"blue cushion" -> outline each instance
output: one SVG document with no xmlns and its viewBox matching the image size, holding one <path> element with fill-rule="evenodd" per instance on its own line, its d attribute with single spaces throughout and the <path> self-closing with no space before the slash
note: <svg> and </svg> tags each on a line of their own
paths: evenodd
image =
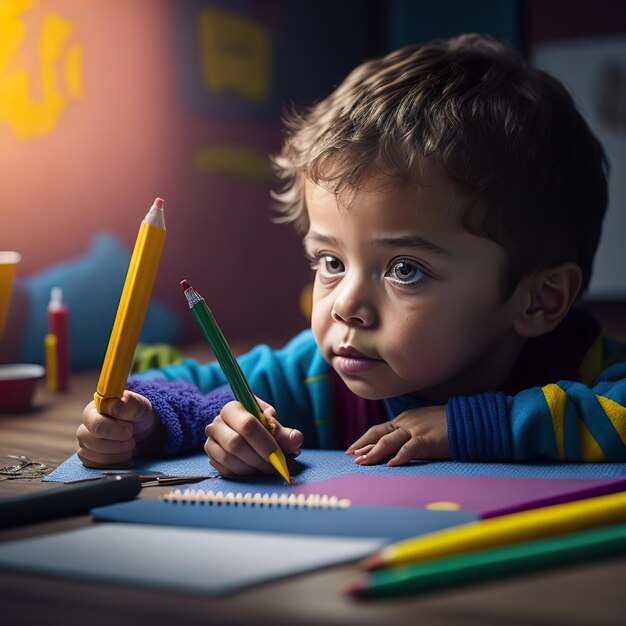
<svg viewBox="0 0 626 626">
<path fill-rule="evenodd" d="M 130 254 L 114 236 L 106 233 L 100 233 L 95 236 L 84 256 L 53 266 L 31 276 L 22 283 L 28 294 L 28 306 L 19 353 L 19 362 L 44 363 L 43 339 L 47 332 L 47 308 L 52 287 L 60 287 L 69 310 L 70 360 L 72 369 L 99 368 L 102 364 L 130 259 Z M 182 320 L 165 305 L 152 299 L 148 308 L 141 334 L 141 341 L 147 343 L 177 343 L 182 331 Z"/>
</svg>

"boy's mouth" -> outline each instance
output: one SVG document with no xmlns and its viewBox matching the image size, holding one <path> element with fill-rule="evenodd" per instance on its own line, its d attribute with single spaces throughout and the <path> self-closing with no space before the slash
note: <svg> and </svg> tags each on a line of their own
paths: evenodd
<svg viewBox="0 0 626 626">
<path fill-rule="evenodd" d="M 381 359 L 369 357 L 354 348 L 347 346 L 341 346 L 338 350 L 333 352 L 332 359 L 332 363 L 334 368 L 341 373 L 348 375 L 362 373 L 370 369 L 383 361 Z"/>
</svg>

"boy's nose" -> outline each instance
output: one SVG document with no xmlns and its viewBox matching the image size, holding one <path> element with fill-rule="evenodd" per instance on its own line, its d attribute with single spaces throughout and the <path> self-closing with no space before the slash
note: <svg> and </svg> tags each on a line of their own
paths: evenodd
<svg viewBox="0 0 626 626">
<path fill-rule="evenodd" d="M 334 322 L 347 324 L 351 324 L 368 327 L 373 325 L 376 320 L 376 316 L 375 311 L 372 305 L 367 299 L 363 293 L 359 293 L 352 289 L 345 289 L 336 299 L 331 310 L 331 316 Z"/>
</svg>

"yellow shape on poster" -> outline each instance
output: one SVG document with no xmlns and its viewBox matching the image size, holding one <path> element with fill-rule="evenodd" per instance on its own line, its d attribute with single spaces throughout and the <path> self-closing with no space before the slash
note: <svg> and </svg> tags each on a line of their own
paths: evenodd
<svg viewBox="0 0 626 626">
<path fill-rule="evenodd" d="M 195 171 L 224 173 L 233 175 L 244 179 L 261 181 L 269 179 L 271 175 L 271 164 L 267 154 L 250 148 L 233 144 L 223 144 L 221 145 L 211 145 L 203 146 L 196 150 L 193 156 L 193 163 Z"/>
<path fill-rule="evenodd" d="M 205 8 L 198 14 L 198 27 L 201 59 L 202 81 L 208 91 L 217 94 L 233 92 L 250 101 L 261 101 L 266 98 L 270 90 L 271 48 L 269 32 L 261 24 L 247 17 L 212 8 Z"/>
<path fill-rule="evenodd" d="M 34 76 L 25 65 L 23 53 L 27 37 L 26 26 L 21 18 L 23 13 L 37 6 L 37 0 L 3 0 L 0 4 L 0 121 L 7 122 L 17 136 L 22 139 L 43 135 L 53 130 L 60 115 L 68 104 L 68 98 L 59 87 L 60 73 L 64 79 L 65 89 L 69 96 L 77 98 L 82 95 L 81 62 L 81 49 L 79 45 L 70 41 L 74 34 L 74 25 L 55 13 L 44 15 L 36 43 L 37 72 L 39 76 Z"/>
<path fill-rule="evenodd" d="M 80 98 L 83 93 L 81 68 L 82 66 L 82 48 L 77 44 L 72 44 L 67 50 L 65 58 L 65 77 L 66 87 L 68 94 L 76 98 Z"/>
</svg>

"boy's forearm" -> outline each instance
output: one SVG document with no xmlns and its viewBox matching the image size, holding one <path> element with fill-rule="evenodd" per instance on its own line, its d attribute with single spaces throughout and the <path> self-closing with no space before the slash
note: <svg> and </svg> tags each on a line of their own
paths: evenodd
<svg viewBox="0 0 626 626">
<path fill-rule="evenodd" d="M 512 459 L 512 453 L 511 430 L 505 392 L 479 394 L 471 396 L 450 398 L 446 405 L 446 411 L 448 434 L 448 442 L 451 458 L 463 461 L 508 461 Z"/>
</svg>

